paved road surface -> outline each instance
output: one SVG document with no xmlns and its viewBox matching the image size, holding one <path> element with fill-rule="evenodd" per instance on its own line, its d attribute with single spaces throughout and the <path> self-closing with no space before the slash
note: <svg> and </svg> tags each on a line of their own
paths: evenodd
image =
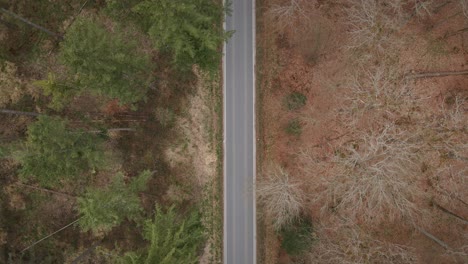
<svg viewBox="0 0 468 264">
<path fill-rule="evenodd" d="M 232 15 L 226 18 L 225 30 L 235 30 L 234 35 L 225 46 L 224 69 L 224 182 L 224 264 L 256 264 L 256 238 L 255 201 L 253 193 L 253 184 L 255 177 L 255 119 L 254 102 L 255 98 L 254 79 L 255 33 L 254 0 L 232 0 Z"/>
</svg>

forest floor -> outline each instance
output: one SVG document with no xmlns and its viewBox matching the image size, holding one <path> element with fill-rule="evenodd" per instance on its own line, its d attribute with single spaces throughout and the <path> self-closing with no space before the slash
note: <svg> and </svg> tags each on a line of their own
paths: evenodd
<svg viewBox="0 0 468 264">
<path fill-rule="evenodd" d="M 4 107 L 15 110 L 35 112 L 68 119 L 72 128 L 104 127 L 108 128 L 123 127 L 135 130 L 109 133 L 105 145 L 109 155 L 109 166 L 101 171 L 93 171 L 88 181 L 65 182 L 54 188 L 44 188 L 34 181 L 25 181 L 18 178 L 17 172 L 21 165 L 8 158 L 0 157 L 0 263 L 70 263 L 79 255 L 89 249 L 93 249 L 85 255 L 87 263 L 112 263 L 109 257 L 116 254 L 120 256 L 129 251 L 143 248 L 147 244 L 141 235 L 141 227 L 129 219 L 104 236 L 97 237 L 88 232 L 82 232 L 78 225 L 73 225 L 39 243 L 26 252 L 21 251 L 33 243 L 78 219 L 77 200 L 89 187 L 101 188 L 108 185 L 115 173 L 122 172 L 127 182 L 146 169 L 154 173 L 147 185 L 148 189 L 139 194 L 144 209 L 143 217 L 151 220 L 156 203 L 164 208 L 175 205 L 180 215 L 198 209 L 201 213 L 207 239 L 206 247 L 200 253 L 201 263 L 220 263 L 222 258 L 222 166 L 220 157 L 222 140 L 222 92 L 220 81 L 220 72 L 209 73 L 196 67 L 186 72 L 176 71 L 171 63 L 172 59 L 150 48 L 148 37 L 139 33 L 135 34 L 155 66 L 152 76 L 154 80 L 144 100 L 138 103 L 135 109 L 121 105 L 116 101 L 84 93 L 74 98 L 59 112 L 48 107 L 50 98 L 43 95 L 39 87 L 32 85 L 33 81 L 46 79 L 49 72 L 63 71 L 57 63 L 58 43 L 35 31 L 21 32 L 21 40 L 15 39 L 16 35 L 9 33 L 0 36 L 3 45 L 11 44 L 17 70 L 14 77 L 25 82 L 31 91 L 19 101 Z M 101 1 L 85 1 L 88 5 L 83 9 L 83 1 L 75 1 L 66 6 L 55 3 L 54 8 L 60 9 L 57 13 L 64 17 L 42 21 L 36 17 L 34 21 L 55 31 L 62 31 L 75 15 L 85 16 L 98 13 L 105 3 Z M 19 142 L 27 136 L 28 125 L 36 121 L 35 117 L 2 114 L 0 118 L 0 140 L 3 145 Z M 46 8 L 40 12 L 46 12 L 49 3 L 37 2 L 37 6 Z M 115 22 L 102 19 L 111 26 Z"/>
<path fill-rule="evenodd" d="M 221 258 L 222 228 L 221 187 L 219 151 L 221 128 L 219 124 L 221 98 L 219 84 L 216 79 L 195 69 L 191 82 L 180 77 L 165 76 L 159 80 L 167 83 L 150 92 L 146 102 L 138 106 L 138 111 L 131 111 L 112 102 L 100 109 L 98 100 L 91 98 L 78 98 L 72 103 L 70 111 L 74 116 L 78 115 L 117 127 L 135 127 L 135 132 L 115 132 L 108 143 L 110 148 L 119 150 L 119 154 L 113 156 L 115 167 L 97 173 L 93 178 L 92 186 L 106 186 L 115 172 L 122 171 L 130 178 L 147 169 L 154 172 L 154 176 L 148 184 L 149 188 L 141 195 L 143 206 L 150 213 L 154 208 L 155 203 L 165 206 L 176 204 L 189 211 L 195 206 L 202 208 L 204 222 L 210 238 L 202 258 L 204 263 L 219 263 Z M 42 188 L 33 183 L 24 184 L 14 177 L 18 164 L 7 160 L 1 160 L 2 198 L 2 225 L 7 236 L 3 238 L 6 243 L 2 245 L 3 253 L 16 255 L 19 250 L 25 248 L 31 243 L 73 221 L 76 217 L 76 199 L 84 190 L 85 184 L 75 183 L 63 186 L 57 190 Z M 38 255 L 48 248 L 53 247 L 48 253 L 57 252 L 57 243 L 64 251 L 85 250 L 94 240 L 81 232 L 76 226 L 57 234 L 37 246 Z M 112 231 L 102 242 L 103 249 L 112 249 L 116 243 L 122 248 L 131 248 L 142 243 L 142 239 L 138 234 L 137 227 L 128 222 Z M 28 125 L 35 120 L 31 117 L 15 116 L 3 116 L 1 120 L 1 139 L 12 141 L 23 136 Z M 79 127 L 82 121 L 76 121 L 75 125 Z"/>
<path fill-rule="evenodd" d="M 465 263 L 468 257 L 467 221 L 468 217 L 466 178 L 468 95 L 467 82 L 468 36 L 466 29 L 468 18 L 464 16 L 458 1 L 434 1 L 425 14 L 416 13 L 410 4 L 401 7 L 408 15 L 401 21 L 391 21 L 375 4 L 360 18 L 372 20 L 372 16 L 382 24 L 381 35 L 370 37 L 372 29 L 353 17 L 366 1 L 310 1 L 263 0 L 259 3 L 257 39 L 258 49 L 259 138 L 259 181 L 271 171 L 271 164 L 276 164 L 288 171 L 291 181 L 299 185 L 306 198 L 301 210 L 313 220 L 317 238 L 310 250 L 300 257 L 288 255 L 281 247 L 281 239 L 272 226 L 272 215 L 264 210 L 259 219 L 259 260 L 263 263 L 327 263 Z M 353 162 L 360 162 L 370 170 L 375 169 L 374 158 L 389 164 L 393 159 L 380 158 L 390 152 L 392 146 L 366 152 L 377 139 L 363 135 L 380 135 L 392 130 L 398 131 L 383 143 L 392 144 L 398 134 L 408 133 L 417 136 L 418 152 L 408 154 L 409 160 L 417 156 L 414 176 L 406 176 L 403 168 L 394 185 L 385 180 L 372 178 L 366 183 L 365 172 L 359 171 L 358 179 L 340 178 L 339 173 L 349 170 L 349 163 L 341 167 L 343 160 L 359 155 Z M 411 208 L 394 209 L 395 200 L 372 207 L 366 197 L 374 194 L 365 185 L 382 187 L 375 192 L 394 198 L 408 191 L 407 199 L 411 201 Z M 305 105 L 295 109 L 287 108 L 286 98 L 293 93 L 306 96 Z M 416 73 L 451 72 L 455 75 L 439 77 L 415 76 Z M 393 247 L 401 249 L 393 252 L 379 251 L 378 247 Z M 409 190 L 392 187 L 404 182 Z M 424 234 L 429 234 L 443 242 L 443 246 Z M 359 199 L 353 196 L 354 192 L 364 194 Z M 406 155 L 400 150 L 390 155 Z M 443 129 L 452 131 L 442 134 L 436 134 Z M 449 210 L 453 216 L 442 210 L 437 205 Z M 457 199 L 449 198 L 452 193 Z"/>
</svg>

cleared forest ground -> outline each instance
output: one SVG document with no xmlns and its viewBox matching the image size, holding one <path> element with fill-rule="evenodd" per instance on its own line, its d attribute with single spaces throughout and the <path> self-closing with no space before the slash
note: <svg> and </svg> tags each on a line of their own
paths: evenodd
<svg viewBox="0 0 468 264">
<path fill-rule="evenodd" d="M 466 24 L 468 20 L 465 1 L 394 1 L 350 0 L 336 1 L 264 0 L 258 15 L 259 98 L 261 167 L 259 173 L 257 191 L 262 212 L 260 220 L 263 224 L 261 253 L 263 263 L 463 263 L 467 261 L 468 195 L 467 189 L 468 145 L 468 95 L 466 70 L 467 46 Z M 297 219 L 312 220 L 313 232 L 298 229 L 293 232 L 305 232 L 310 239 L 292 239 L 287 230 Z"/>
</svg>

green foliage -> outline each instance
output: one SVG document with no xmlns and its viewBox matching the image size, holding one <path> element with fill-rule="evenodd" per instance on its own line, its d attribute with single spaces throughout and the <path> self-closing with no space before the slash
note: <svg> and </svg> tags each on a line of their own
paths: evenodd
<svg viewBox="0 0 468 264">
<path fill-rule="evenodd" d="M 208 0 L 146 0 L 135 6 L 133 10 L 144 17 L 151 24 L 147 30 L 157 49 L 170 51 L 173 56 L 173 61 L 175 65 L 182 69 L 190 68 L 194 63 L 205 69 L 214 70 L 220 58 L 221 54 L 219 49 L 222 42 L 230 37 L 231 32 L 224 32 L 221 26 L 224 11 L 223 6 L 216 1 Z"/>
<path fill-rule="evenodd" d="M 122 104 L 134 103 L 144 98 L 147 90 L 150 74 L 150 62 L 148 58 L 137 49 L 137 43 L 130 38 L 126 38 L 119 28 L 114 28 L 114 32 L 109 32 L 104 26 L 93 20 L 88 18 L 80 18 L 69 28 L 65 36 L 65 41 L 61 43 L 60 52 L 61 61 L 68 66 L 70 75 L 75 77 L 77 85 L 81 90 L 89 90 L 97 94 L 119 99 Z"/>
<path fill-rule="evenodd" d="M 144 171 L 139 176 L 134 178 L 127 186 L 124 181 L 124 176 L 121 172 L 116 175 L 110 185 L 103 189 L 89 188 L 83 197 L 78 198 L 79 210 L 81 216 L 79 223 L 84 232 L 91 230 L 96 235 L 109 232 L 114 227 L 122 223 L 125 219 L 134 220 L 138 218 L 142 210 L 138 193 L 146 189 L 147 183 L 152 174 L 148 171 Z"/>
<path fill-rule="evenodd" d="M 120 23 L 128 23 L 130 20 L 136 24 L 141 24 L 145 21 L 141 19 L 139 15 L 134 12 L 132 12 L 132 8 L 144 0 L 106 0 L 106 6 L 103 11 L 107 15 L 112 18 L 116 21 Z M 150 26 L 148 25 L 143 27 L 146 28 Z"/>
<path fill-rule="evenodd" d="M 299 92 L 294 92 L 290 94 L 285 98 L 285 104 L 288 110 L 296 110 L 301 108 L 305 106 L 307 99 L 305 95 Z"/>
<path fill-rule="evenodd" d="M 20 141 L 11 140 L 10 142 L 0 142 L 0 159 L 5 158 L 14 158 L 15 154 L 19 148 L 20 150 L 21 148 L 23 143 Z"/>
<path fill-rule="evenodd" d="M 16 158 L 21 164 L 20 175 L 24 177 L 34 176 L 42 186 L 51 186 L 55 185 L 62 179 L 78 175 L 89 170 L 103 165 L 104 157 L 104 153 L 101 144 L 101 139 L 94 134 L 89 133 L 82 131 L 69 131 L 66 127 L 68 122 L 59 118 L 44 116 L 39 116 L 37 121 L 28 127 L 27 138 L 24 148 L 15 154 Z"/>
<path fill-rule="evenodd" d="M 306 217 L 301 217 L 303 218 L 298 218 L 290 225 L 280 230 L 280 234 L 282 238 L 281 247 L 290 255 L 299 255 L 309 249 L 314 241 L 314 238 L 312 222 Z"/>
<path fill-rule="evenodd" d="M 153 173 L 148 170 L 146 170 L 141 173 L 140 173 L 138 177 L 132 179 L 130 183 L 129 184 L 129 189 L 130 191 L 135 193 L 143 191 L 147 189 L 147 184 Z"/>
<path fill-rule="evenodd" d="M 73 89 L 65 84 L 57 81 L 54 74 L 50 73 L 49 72 L 47 80 L 41 80 L 33 82 L 33 84 L 38 86 L 42 88 L 45 95 L 47 96 L 51 96 L 52 98 L 51 102 L 49 103 L 49 107 L 57 111 L 62 110 L 65 105 L 70 101 L 73 96 L 77 91 Z"/>
<path fill-rule="evenodd" d="M 0 27 L 0 36 L 1 40 L 0 51 L 0 56 L 13 61 L 23 64 L 26 69 L 31 65 L 28 63 L 40 58 L 44 51 L 48 53 L 53 46 L 46 43 L 52 40 L 50 36 L 12 16 L 2 13 L 2 20 L 8 24 L 2 23 Z M 77 11 L 83 3 L 83 0 L 52 1 L 48 0 L 2 0 L 2 7 L 36 24 L 46 28 L 51 31 L 59 34 L 67 20 L 72 16 L 76 15 Z M 85 7 L 91 7 L 91 2 Z"/>
<path fill-rule="evenodd" d="M 285 129 L 288 134 L 292 135 L 297 136 L 301 135 L 302 131 L 302 125 L 299 120 L 300 119 L 295 118 L 295 119 L 289 121 Z"/>
<path fill-rule="evenodd" d="M 196 211 L 192 213 L 185 219 L 181 219 L 174 210 L 174 206 L 170 207 L 165 213 L 161 208 L 156 205 L 156 211 L 154 221 L 148 221 L 145 223 L 143 235 L 150 243 L 148 248 L 140 252 L 132 252 L 128 253 L 121 259 L 121 263 L 142 264 L 154 264 L 152 263 L 165 264 L 182 263 L 187 264 L 199 262 L 197 253 L 204 239 L 203 232 L 203 227 L 200 218 L 200 214 Z"/>
<path fill-rule="evenodd" d="M 0 146 L 0 159 L 5 158 L 8 156 L 8 151 L 6 147 L 1 145 Z"/>
</svg>

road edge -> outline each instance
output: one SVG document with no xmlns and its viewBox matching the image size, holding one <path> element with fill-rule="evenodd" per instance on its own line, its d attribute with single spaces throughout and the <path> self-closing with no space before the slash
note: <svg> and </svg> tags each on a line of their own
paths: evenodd
<svg viewBox="0 0 468 264">
<path fill-rule="evenodd" d="M 227 263 L 226 246 L 226 241 L 225 237 L 227 229 L 226 222 L 227 216 L 227 212 L 226 210 L 227 206 L 225 196 L 227 187 L 226 174 L 226 152 L 225 154 L 226 148 L 226 41 L 223 42 L 222 57 L 222 73 L 223 87 L 222 91 L 223 101 L 223 248 L 223 253 L 222 251 L 223 259 L 223 263 Z M 226 17 L 227 15 L 225 11 L 223 21 L 223 31 L 226 32 Z M 228 5 L 229 0 L 224 0 L 222 5 L 226 8 Z"/>
<path fill-rule="evenodd" d="M 253 245 L 254 245 L 253 252 L 253 263 L 257 263 L 257 224 L 256 193 L 256 174 L 257 170 L 256 161 L 256 147 L 257 143 L 256 132 L 256 94 L 257 90 L 256 81 L 256 0 L 252 0 L 252 37 L 253 45 L 252 49 L 253 71 L 253 82 L 252 86 L 253 100 L 253 144 L 252 142 L 253 150 L 253 184 L 252 192 L 253 200 L 253 240 L 254 238 Z"/>
</svg>

